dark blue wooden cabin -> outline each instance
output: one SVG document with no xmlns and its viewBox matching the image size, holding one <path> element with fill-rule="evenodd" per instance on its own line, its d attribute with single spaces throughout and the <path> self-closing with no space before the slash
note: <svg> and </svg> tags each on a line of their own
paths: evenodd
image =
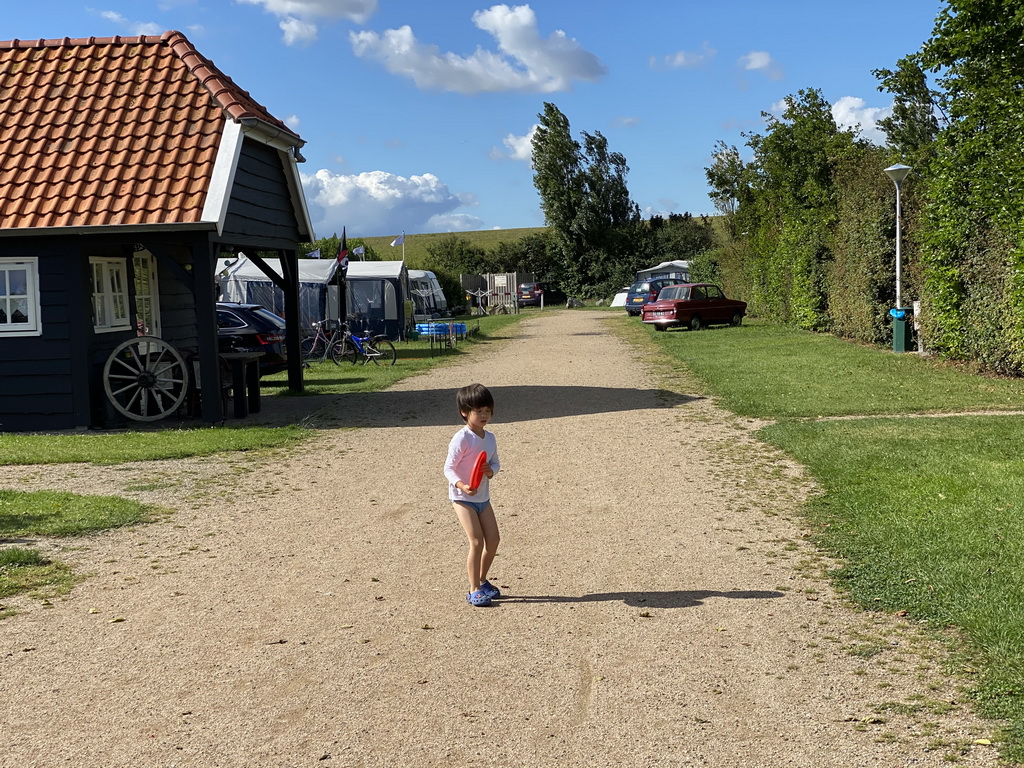
<svg viewBox="0 0 1024 768">
<path fill-rule="evenodd" d="M 116 347 L 144 333 L 176 349 L 196 377 L 218 394 L 223 370 L 217 347 L 214 267 L 219 256 L 238 250 L 272 252 L 282 259 L 284 278 L 273 277 L 285 291 L 288 347 L 298 352 L 297 243 L 314 239 L 297 170 L 302 140 L 203 57 L 180 32 L 158 36 L 0 42 L 0 431 L 38 431 L 122 426 L 126 419 L 112 407 L 104 388 L 104 367 Z M 225 418 L 221 397 L 189 397 L 202 419 L 215 423 Z M 289 387 L 303 388 L 298 353 L 290 355 Z M 75 113 L 66 108 L 73 93 Z"/>
</svg>

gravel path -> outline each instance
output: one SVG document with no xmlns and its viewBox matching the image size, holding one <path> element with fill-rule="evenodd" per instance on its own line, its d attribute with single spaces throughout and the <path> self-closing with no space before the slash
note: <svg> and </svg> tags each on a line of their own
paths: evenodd
<svg viewBox="0 0 1024 768">
<path fill-rule="evenodd" d="M 0 488 L 56 487 L 160 501 L 177 511 L 158 523 L 55 546 L 90 577 L 50 607 L 22 600 L 22 613 L 0 622 L 0 765 L 27 766 L 664 766 L 765 767 L 946 766 L 946 755 L 963 748 L 960 766 L 995 766 L 995 748 L 973 745 L 994 727 L 974 720 L 943 672 L 939 648 L 900 618 L 850 610 L 820 578 L 825 564 L 791 514 L 808 491 L 797 470 L 751 439 L 752 425 L 722 412 L 707 400 L 669 390 L 633 349 L 609 333 L 601 313 L 545 311 L 468 358 L 379 393 L 334 398 L 319 415 L 315 442 L 260 462 L 248 457 L 101 467 L 0 467 Z M 460 425 L 453 390 L 475 380 L 490 386 L 497 400 L 494 425 L 504 466 L 491 487 L 503 539 L 491 578 L 510 596 L 490 609 L 472 609 L 465 602 L 464 537 L 446 498 L 441 468 L 449 438 Z"/>
</svg>

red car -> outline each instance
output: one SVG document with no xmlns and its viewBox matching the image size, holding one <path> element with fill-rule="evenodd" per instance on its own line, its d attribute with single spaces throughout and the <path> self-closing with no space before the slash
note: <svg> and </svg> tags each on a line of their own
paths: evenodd
<svg viewBox="0 0 1024 768">
<path fill-rule="evenodd" d="M 697 330 L 713 324 L 724 324 L 739 326 L 746 311 L 746 302 L 728 299 L 718 286 L 705 283 L 685 283 L 666 287 L 660 293 L 657 300 L 644 305 L 642 309 L 642 322 L 654 325 L 656 330 L 663 331 L 672 326 L 685 326 L 692 330 Z"/>
</svg>

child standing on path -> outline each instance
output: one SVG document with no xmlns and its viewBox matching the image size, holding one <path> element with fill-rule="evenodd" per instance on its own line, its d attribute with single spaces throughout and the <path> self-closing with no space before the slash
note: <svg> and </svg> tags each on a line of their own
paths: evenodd
<svg viewBox="0 0 1024 768">
<path fill-rule="evenodd" d="M 467 573 L 470 589 L 466 599 L 471 605 L 479 607 L 490 605 L 492 600 L 501 596 L 501 592 L 486 579 L 500 539 L 499 532 L 489 493 L 489 481 L 499 471 L 500 465 L 494 434 L 484 429 L 493 416 L 494 404 L 492 394 L 481 384 L 472 384 L 458 390 L 456 397 L 457 407 L 466 425 L 451 439 L 443 472 L 449 483 L 449 497 L 468 539 Z M 474 465 L 481 452 L 486 452 L 486 460 L 478 489 L 471 488 L 470 479 Z"/>
</svg>

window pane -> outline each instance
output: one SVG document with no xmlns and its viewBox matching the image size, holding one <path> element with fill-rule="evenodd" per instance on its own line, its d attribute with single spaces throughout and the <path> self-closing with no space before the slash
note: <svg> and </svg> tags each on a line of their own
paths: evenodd
<svg viewBox="0 0 1024 768">
<path fill-rule="evenodd" d="M 28 292 L 28 274 L 26 269 L 14 269 L 8 271 L 10 283 L 10 295 L 19 296 L 26 296 Z"/>
<path fill-rule="evenodd" d="M 118 294 L 113 297 L 113 312 L 115 321 L 124 320 L 127 316 L 125 297 L 120 294 Z"/>
<path fill-rule="evenodd" d="M 7 324 L 7 301 L 0 301 L 0 325 Z"/>
<path fill-rule="evenodd" d="M 0 297 L 8 295 L 7 286 L 7 270 L 0 268 Z"/>
<path fill-rule="evenodd" d="M 135 281 L 136 293 L 140 295 L 147 295 L 151 294 L 150 285 L 149 259 L 141 256 L 135 256 L 134 260 L 135 272 Z"/>
<path fill-rule="evenodd" d="M 11 322 L 17 324 L 25 324 L 29 322 L 28 311 L 28 300 L 24 298 L 12 300 L 11 307 Z"/>
</svg>

